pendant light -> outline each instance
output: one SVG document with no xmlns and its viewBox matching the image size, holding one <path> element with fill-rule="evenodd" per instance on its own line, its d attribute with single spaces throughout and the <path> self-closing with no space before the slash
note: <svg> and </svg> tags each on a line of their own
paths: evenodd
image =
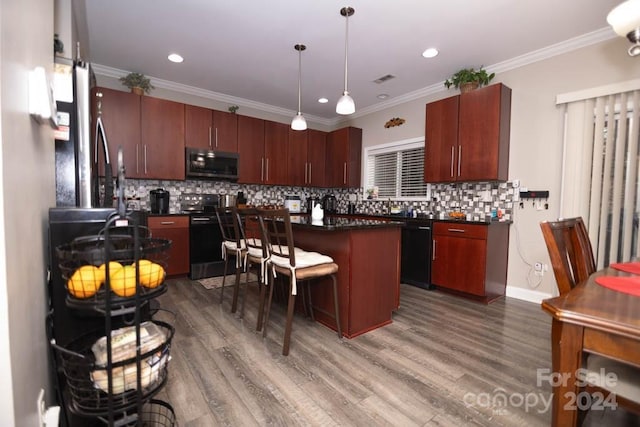
<svg viewBox="0 0 640 427">
<path fill-rule="evenodd" d="M 297 44 L 293 47 L 299 52 L 299 62 L 298 85 L 298 108 L 297 113 L 294 117 L 291 123 L 291 128 L 294 130 L 307 130 L 307 124 L 305 119 L 301 112 L 301 55 L 302 51 L 306 49 L 306 46 L 302 44 Z"/>
<path fill-rule="evenodd" d="M 340 14 L 346 18 L 345 54 L 344 86 L 343 94 L 338 101 L 336 108 L 336 113 L 343 115 L 348 115 L 355 112 L 355 104 L 353 98 L 349 94 L 347 87 L 348 75 L 348 24 L 349 16 L 353 15 L 355 11 L 352 7 L 345 7 L 340 10 Z"/>
</svg>

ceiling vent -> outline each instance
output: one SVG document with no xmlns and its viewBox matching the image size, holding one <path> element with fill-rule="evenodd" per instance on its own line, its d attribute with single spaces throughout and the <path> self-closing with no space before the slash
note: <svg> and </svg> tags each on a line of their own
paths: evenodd
<svg viewBox="0 0 640 427">
<path fill-rule="evenodd" d="M 389 74 L 386 75 L 374 80 L 375 83 L 380 84 L 392 79 L 396 76 Z"/>
</svg>

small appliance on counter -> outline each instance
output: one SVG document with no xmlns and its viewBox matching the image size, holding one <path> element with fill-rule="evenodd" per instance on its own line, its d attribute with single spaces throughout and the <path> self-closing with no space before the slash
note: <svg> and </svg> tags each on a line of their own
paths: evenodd
<svg viewBox="0 0 640 427">
<path fill-rule="evenodd" d="M 299 196 L 295 195 L 285 195 L 284 207 L 289 210 L 290 213 L 294 213 L 296 214 L 301 212 L 301 201 Z"/>
<path fill-rule="evenodd" d="M 229 207 L 236 206 L 236 202 L 237 200 L 235 195 L 225 194 L 220 194 L 219 197 L 219 207 Z"/>
<path fill-rule="evenodd" d="M 336 197 L 332 194 L 328 194 L 323 197 L 322 201 L 322 205 L 323 209 L 326 214 L 336 214 L 337 212 L 337 201 Z"/>
<path fill-rule="evenodd" d="M 313 209 L 316 204 L 321 204 L 321 200 L 319 198 L 313 197 L 309 197 L 305 200 L 307 200 L 307 213 L 310 214 L 311 214 Z"/>
<path fill-rule="evenodd" d="M 150 208 L 152 214 L 169 214 L 169 205 L 170 195 L 168 191 L 162 188 L 158 188 L 150 191 Z"/>
</svg>

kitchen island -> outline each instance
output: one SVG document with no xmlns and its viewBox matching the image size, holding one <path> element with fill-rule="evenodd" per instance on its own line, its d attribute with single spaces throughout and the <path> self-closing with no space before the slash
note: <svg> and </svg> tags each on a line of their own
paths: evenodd
<svg viewBox="0 0 640 427">
<path fill-rule="evenodd" d="M 352 338 L 392 322 L 392 312 L 399 307 L 401 236 L 401 222 L 346 218 L 329 216 L 318 222 L 312 221 L 310 217 L 292 215 L 292 223 L 295 245 L 306 250 L 319 252 L 331 256 L 339 267 L 337 274 L 341 324 L 344 337 Z M 330 279 L 323 278 L 324 283 L 319 283 L 311 288 L 315 319 L 331 328 L 336 329 L 335 321 L 323 312 L 333 313 L 333 304 Z"/>
</svg>

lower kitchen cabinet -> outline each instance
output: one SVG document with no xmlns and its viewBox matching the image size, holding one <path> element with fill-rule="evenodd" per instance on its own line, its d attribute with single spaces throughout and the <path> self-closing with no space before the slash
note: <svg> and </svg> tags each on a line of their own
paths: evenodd
<svg viewBox="0 0 640 427">
<path fill-rule="evenodd" d="M 453 291 L 487 303 L 504 295 L 506 286 L 508 251 L 509 223 L 475 224 L 451 222 L 434 222 L 433 233 L 433 246 L 431 280 L 433 284 L 441 288 Z"/>
<path fill-rule="evenodd" d="M 172 276 L 187 275 L 190 269 L 189 254 L 189 216 L 185 215 L 169 215 L 165 216 L 152 216 L 148 217 L 148 226 L 153 238 L 162 238 L 170 240 L 172 243 L 169 252 L 169 258 L 167 261 L 167 276 Z"/>
</svg>

